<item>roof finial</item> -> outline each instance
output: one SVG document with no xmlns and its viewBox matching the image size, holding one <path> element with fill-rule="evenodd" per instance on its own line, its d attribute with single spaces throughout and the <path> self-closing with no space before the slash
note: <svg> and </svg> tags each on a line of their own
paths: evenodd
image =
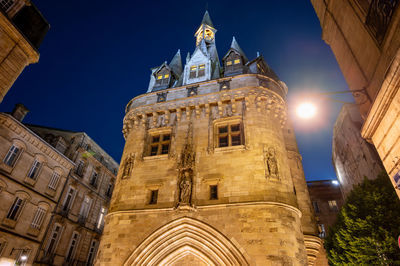
<svg viewBox="0 0 400 266">
<path fill-rule="evenodd" d="M 208 11 L 208 2 L 206 2 L 206 5 L 205 10 Z"/>
</svg>

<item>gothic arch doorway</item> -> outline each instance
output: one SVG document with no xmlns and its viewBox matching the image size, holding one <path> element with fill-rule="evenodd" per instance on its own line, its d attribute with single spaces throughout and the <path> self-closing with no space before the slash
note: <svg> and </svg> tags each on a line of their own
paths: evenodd
<svg viewBox="0 0 400 266">
<path fill-rule="evenodd" d="M 167 224 L 158 229 L 145 239 L 130 256 L 124 264 L 125 266 L 136 265 L 186 265 L 190 263 L 190 265 L 236 265 L 240 266 L 249 265 L 243 254 L 240 251 L 233 243 L 217 230 L 205 223 L 195 219 L 187 217 L 182 217 Z"/>
</svg>

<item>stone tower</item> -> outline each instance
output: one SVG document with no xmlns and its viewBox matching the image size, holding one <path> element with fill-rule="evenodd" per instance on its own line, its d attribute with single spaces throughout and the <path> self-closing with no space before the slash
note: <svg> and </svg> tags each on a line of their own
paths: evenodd
<svg viewBox="0 0 400 266">
<path fill-rule="evenodd" d="M 313 264 L 321 245 L 317 231 L 294 133 L 287 119 L 285 100 L 288 88 L 276 75 L 261 56 L 249 61 L 234 37 L 230 48 L 220 63 L 215 44 L 215 29 L 207 11 L 195 35 L 196 47 L 192 55 L 188 54 L 184 67 L 179 50 L 170 63 L 165 62 L 152 70 L 148 92 L 132 99 L 127 106 L 123 127 L 123 132 L 126 142 L 119 172 L 96 263 L 100 265 L 301 265 Z"/>
</svg>

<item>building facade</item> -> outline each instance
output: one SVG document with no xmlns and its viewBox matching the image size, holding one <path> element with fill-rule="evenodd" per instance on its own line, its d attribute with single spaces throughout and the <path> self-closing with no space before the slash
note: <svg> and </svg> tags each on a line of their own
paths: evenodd
<svg viewBox="0 0 400 266">
<path fill-rule="evenodd" d="M 318 225 L 319 233 L 321 238 L 325 238 L 327 234 L 329 229 L 335 222 L 340 209 L 344 203 L 343 195 L 341 189 L 337 180 L 320 180 L 316 181 L 307 181 L 307 184 L 313 208 Z"/>
<path fill-rule="evenodd" d="M 0 103 L 15 81 L 27 65 L 38 62 L 39 58 L 39 54 L 38 49 L 49 28 L 48 23 L 30 0 L 0 0 Z"/>
<path fill-rule="evenodd" d="M 134 98 L 127 104 L 123 127 L 123 133 L 126 140 L 119 172 L 95 265 L 313 265 L 321 246 L 294 133 L 286 114 L 286 101 L 287 87 L 269 67 L 261 56 L 249 61 L 235 38 L 220 64 L 215 44 L 216 30 L 207 11 L 195 35 L 196 45 L 195 52 L 186 56 L 186 64 L 182 64 L 180 50 L 169 63 L 165 62 L 160 66 L 153 68 L 147 93 Z"/>
<path fill-rule="evenodd" d="M 352 92 L 364 120 L 361 131 L 361 136 L 374 145 L 397 193 L 400 198 L 400 191 L 398 187 L 400 183 L 400 144 L 398 140 L 400 136 L 400 130 L 397 124 L 400 114 L 397 103 L 400 99 L 399 85 L 400 79 L 400 22 L 399 1 L 369 0 L 311 0 L 322 27 L 322 37 L 331 48 L 336 58 L 349 87 Z"/>
<path fill-rule="evenodd" d="M 13 116 L 0 112 L 0 231 L 0 265 L 32 265 L 36 254 L 45 238 L 47 229 L 51 221 L 52 214 L 63 191 L 64 184 L 70 171 L 74 167 L 74 163 L 63 154 L 49 144 L 20 122 L 27 110 L 21 106 L 13 111 Z"/>
<path fill-rule="evenodd" d="M 376 151 L 374 146 L 361 137 L 361 133 L 360 133 L 363 121 L 359 113 L 358 106 L 354 104 L 344 104 L 334 125 L 332 147 L 332 160 L 344 197 L 346 197 L 352 189 L 354 185 L 361 183 L 366 176 L 369 179 L 375 179 L 384 169 L 381 161 Z"/>
<path fill-rule="evenodd" d="M 44 265 L 92 265 L 97 252 L 104 224 L 104 218 L 108 210 L 118 168 L 118 164 L 94 141 L 84 132 L 74 132 L 40 126 L 28 125 L 29 128 L 74 162 L 74 168 L 68 177 L 49 226 L 44 240 L 36 257 L 36 263 Z"/>
</svg>

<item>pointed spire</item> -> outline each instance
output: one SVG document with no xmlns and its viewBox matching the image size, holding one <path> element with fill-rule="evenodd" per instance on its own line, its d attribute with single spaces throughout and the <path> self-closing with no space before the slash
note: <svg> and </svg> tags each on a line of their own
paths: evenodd
<svg viewBox="0 0 400 266">
<path fill-rule="evenodd" d="M 186 65 L 190 60 L 190 52 L 188 52 L 186 58 Z"/>
<path fill-rule="evenodd" d="M 171 61 L 169 65 L 172 70 L 175 74 L 180 75 L 182 72 L 183 67 L 182 66 L 182 62 L 180 50 L 179 48 L 177 52 Z"/>
<path fill-rule="evenodd" d="M 204 24 L 209 26 L 213 28 L 214 28 L 214 26 L 212 22 L 209 14 L 207 10 L 206 11 L 203 17 L 201 24 Z"/>
<path fill-rule="evenodd" d="M 231 46 L 227 53 L 223 58 L 224 61 L 225 59 L 229 54 L 230 52 L 231 51 L 233 50 L 240 54 L 243 58 L 245 62 L 244 62 L 245 64 L 248 60 L 245 54 L 241 48 L 240 47 L 234 36 L 233 37 L 232 41 Z"/>
</svg>

